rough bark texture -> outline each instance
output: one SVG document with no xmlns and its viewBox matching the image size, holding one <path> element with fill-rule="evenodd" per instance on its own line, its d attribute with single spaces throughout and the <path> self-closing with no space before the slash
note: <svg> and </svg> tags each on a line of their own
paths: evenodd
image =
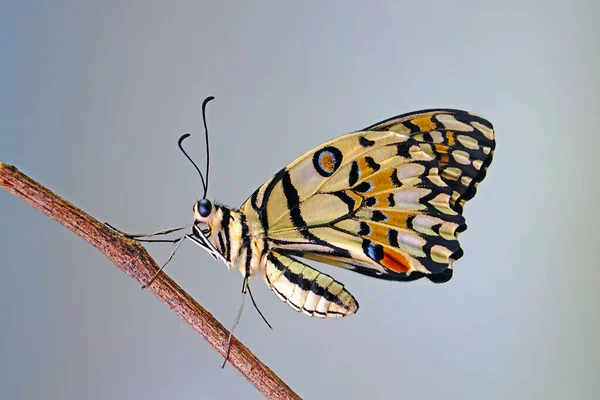
<svg viewBox="0 0 600 400">
<path fill-rule="evenodd" d="M 0 185 L 13 194 L 69 229 L 102 252 L 119 269 L 143 285 L 153 276 L 159 267 L 139 243 L 120 235 L 100 222 L 19 171 L 15 167 L 0 162 Z M 229 332 L 206 310 L 165 274 L 161 273 L 147 289 L 176 313 L 221 354 L 225 356 Z M 282 380 L 237 339 L 232 337 L 229 362 L 253 385 L 268 399 L 300 399 Z"/>
</svg>

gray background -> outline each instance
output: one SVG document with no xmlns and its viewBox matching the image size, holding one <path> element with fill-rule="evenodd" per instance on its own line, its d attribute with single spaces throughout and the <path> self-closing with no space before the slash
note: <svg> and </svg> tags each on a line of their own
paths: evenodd
<svg viewBox="0 0 600 400">
<path fill-rule="evenodd" d="M 509 2 L 488 6 L 479 1 L 353 4 L 341 1 L 310 5 L 290 1 L 253 4 L 226 2 L 61 2 L 2 2 L 0 10 L 0 160 L 12 164 L 98 218 L 130 231 L 149 231 L 191 222 L 193 198 L 202 196 L 198 177 L 176 148 L 176 139 L 184 132 L 194 132 L 188 149 L 203 163 L 200 106 L 207 94 L 218 97 L 208 108 L 213 153 L 210 197 L 235 207 L 274 172 L 309 149 L 329 139 L 400 113 L 431 107 L 465 108 L 490 118 L 497 131 L 498 148 L 487 178 L 464 211 L 470 228 L 460 237 L 466 255 L 457 263 L 454 280 L 440 287 L 423 281 L 409 284 L 380 281 L 323 265 L 317 266 L 344 282 L 362 305 L 358 315 L 341 320 L 313 320 L 286 307 L 258 280 L 254 285 L 255 296 L 276 331 L 270 331 L 249 306 L 236 335 L 304 398 L 491 399 L 597 399 L 599 362 L 598 227 L 599 170 L 597 162 L 600 99 L 598 2 Z M 134 399 L 261 398 L 231 366 L 220 370 L 221 357 L 161 303 L 110 264 L 98 251 L 5 191 L 0 191 L 0 397 L 8 399 Z M 239 309 L 241 276 L 211 259 L 209 255 L 187 242 L 166 272 L 228 327 Z M 169 245 L 154 245 L 148 248 L 159 263 L 170 253 Z"/>
</svg>

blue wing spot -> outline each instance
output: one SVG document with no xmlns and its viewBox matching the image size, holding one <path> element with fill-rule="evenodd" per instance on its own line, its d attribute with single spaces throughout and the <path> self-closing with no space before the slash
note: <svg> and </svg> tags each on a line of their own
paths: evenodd
<svg viewBox="0 0 600 400">
<path fill-rule="evenodd" d="M 383 246 L 378 244 L 373 244 L 370 240 L 366 239 L 363 239 L 362 247 L 364 252 L 368 257 L 374 261 L 379 262 L 383 257 Z"/>
<path fill-rule="evenodd" d="M 371 259 L 375 259 L 376 255 L 376 250 L 375 245 L 371 244 L 370 244 L 368 248 L 368 255 Z"/>
</svg>

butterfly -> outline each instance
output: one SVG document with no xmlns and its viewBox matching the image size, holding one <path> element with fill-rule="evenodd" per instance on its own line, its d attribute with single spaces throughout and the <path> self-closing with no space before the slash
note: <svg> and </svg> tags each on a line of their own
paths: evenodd
<svg viewBox="0 0 600 400">
<path fill-rule="evenodd" d="M 331 140 L 309 151 L 280 170 L 262 185 L 237 209 L 207 199 L 209 159 L 205 106 L 213 97 L 208 97 L 202 106 L 207 146 L 206 180 L 198 167 L 181 146 L 188 133 L 179 139 L 179 147 L 200 174 L 204 190 L 203 198 L 194 202 L 192 232 L 182 237 L 190 239 L 231 268 L 238 268 L 244 278 L 243 293 L 248 289 L 248 278 L 260 277 L 277 296 L 295 310 L 310 316 L 325 317 L 344 317 L 358 312 L 359 304 L 342 283 L 310 266 L 305 260 L 312 260 L 344 268 L 379 279 L 398 281 L 412 281 L 424 278 L 435 283 L 443 283 L 452 279 L 454 262 L 464 255 L 457 236 L 467 228 L 462 208 L 474 195 L 492 160 L 495 146 L 494 130 L 491 122 L 470 112 L 452 109 L 432 109 L 403 114 Z M 169 233 L 181 228 L 157 233 Z"/>
</svg>

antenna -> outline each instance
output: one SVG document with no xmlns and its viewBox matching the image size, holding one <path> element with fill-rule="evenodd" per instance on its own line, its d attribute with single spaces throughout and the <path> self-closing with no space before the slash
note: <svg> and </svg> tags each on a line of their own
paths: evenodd
<svg viewBox="0 0 600 400">
<path fill-rule="evenodd" d="M 203 121 L 205 132 L 206 154 L 206 164 L 205 175 L 203 175 L 197 165 L 182 147 L 182 142 L 192 134 L 188 133 L 181 136 L 178 141 L 178 146 L 182 152 L 194 166 L 201 178 L 204 192 L 203 198 L 206 198 L 207 193 L 208 189 L 208 185 L 210 158 L 209 137 L 206 118 L 206 104 L 215 98 L 213 96 L 209 96 L 203 101 L 202 106 L 202 113 Z"/>
<path fill-rule="evenodd" d="M 190 133 L 186 133 L 179 138 L 178 142 L 178 146 L 182 152 L 193 165 L 199 174 L 202 181 L 202 183 L 204 190 L 205 195 L 206 193 L 207 187 L 205 181 L 205 180 L 200 170 L 196 164 L 183 148 L 182 146 L 182 142 L 191 135 Z"/>
<path fill-rule="evenodd" d="M 209 176 L 210 155 L 209 146 L 209 138 L 206 117 L 206 106 L 208 102 L 214 100 L 214 96 L 208 96 L 203 102 L 202 106 L 202 110 L 203 122 L 205 130 L 206 152 L 206 184 L 204 190 L 204 198 L 206 198 L 207 190 L 208 190 Z"/>
</svg>

